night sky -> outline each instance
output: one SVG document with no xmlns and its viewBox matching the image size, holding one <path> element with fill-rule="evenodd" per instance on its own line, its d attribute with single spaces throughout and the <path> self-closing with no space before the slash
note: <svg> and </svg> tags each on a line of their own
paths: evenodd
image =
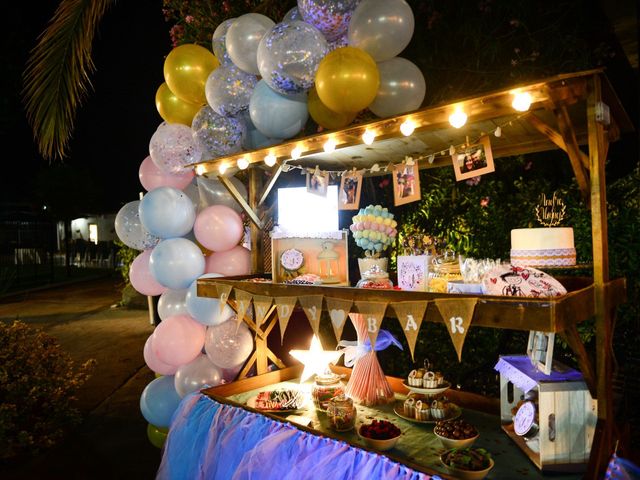
<svg viewBox="0 0 640 480">
<path fill-rule="evenodd" d="M 22 74 L 30 50 L 54 13 L 58 1 L 24 2 L 11 2 L 5 25 L 3 54 L 2 97 L 2 124 L 3 166 L 1 203 L 28 203 L 41 208 L 46 189 L 41 186 L 47 182 L 53 191 L 68 189 L 78 194 L 88 213 L 116 212 L 124 203 L 136 199 L 141 188 L 138 179 L 138 165 L 148 154 L 148 143 L 157 126 L 162 122 L 154 103 L 156 89 L 163 81 L 164 56 L 170 51 L 169 26 L 163 19 L 160 0 L 117 1 L 104 17 L 94 43 L 93 58 L 97 70 L 92 77 L 93 89 L 78 112 L 68 157 L 63 162 L 69 167 L 60 173 L 60 161 L 50 164 L 38 154 L 21 102 Z M 74 171 L 72 177 L 67 176 L 69 169 Z"/>
</svg>

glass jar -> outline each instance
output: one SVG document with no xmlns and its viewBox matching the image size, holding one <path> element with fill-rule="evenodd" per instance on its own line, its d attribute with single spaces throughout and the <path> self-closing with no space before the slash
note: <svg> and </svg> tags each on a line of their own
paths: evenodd
<svg viewBox="0 0 640 480">
<path fill-rule="evenodd" d="M 357 411 L 352 399 L 343 394 L 330 399 L 327 411 L 327 415 L 330 427 L 334 430 L 339 431 L 347 431 L 354 428 L 356 421 Z"/>
<path fill-rule="evenodd" d="M 357 288 L 374 289 L 393 289 L 393 282 L 389 278 L 388 273 L 375 264 L 373 267 L 363 273 L 361 278 L 356 285 Z"/>
<path fill-rule="evenodd" d="M 458 257 L 455 253 L 456 252 L 448 251 L 443 254 L 435 256 L 432 260 L 428 275 L 429 280 L 428 287 L 429 292 L 447 293 L 447 285 L 449 281 L 463 280 L 460 269 L 460 265 Z"/>
<path fill-rule="evenodd" d="M 332 373 L 328 373 L 323 375 L 316 375 L 312 393 L 313 402 L 317 410 L 322 411 L 326 411 L 330 401 L 333 397 L 344 394 L 344 385 L 341 380 L 341 376 Z"/>
</svg>

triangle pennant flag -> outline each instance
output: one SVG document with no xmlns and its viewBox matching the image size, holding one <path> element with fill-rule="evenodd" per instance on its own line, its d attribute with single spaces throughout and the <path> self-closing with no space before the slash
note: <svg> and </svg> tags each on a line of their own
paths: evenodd
<svg viewBox="0 0 640 480">
<path fill-rule="evenodd" d="M 380 326 L 385 314 L 388 302 L 379 302 L 357 301 L 355 302 L 360 314 L 363 315 L 370 340 L 372 349 L 375 349 L 375 344 L 380 328 Z"/>
<path fill-rule="evenodd" d="M 238 327 L 244 319 L 245 315 L 251 316 L 251 312 L 247 313 L 251 304 L 252 294 L 242 290 L 236 289 L 235 292 L 235 300 L 236 298 L 237 313 L 236 320 Z"/>
<path fill-rule="evenodd" d="M 304 311 L 315 334 L 319 336 L 319 327 L 322 310 L 323 295 L 306 295 L 298 298 L 299 301 Z"/>
<path fill-rule="evenodd" d="M 414 350 L 421 324 L 423 320 L 429 301 L 408 301 L 406 302 L 392 303 L 392 306 L 401 325 L 409 346 L 412 358 L 414 361 Z"/>
<path fill-rule="evenodd" d="M 219 303 L 220 313 L 223 313 L 226 304 L 229 298 L 233 286 L 226 284 L 221 284 L 217 283 L 216 286 Z"/>
<path fill-rule="evenodd" d="M 283 297 L 275 297 L 275 302 L 277 310 L 279 325 L 281 336 L 281 345 L 283 342 L 284 334 L 288 324 L 290 318 L 295 308 L 297 297 L 293 296 L 287 296 Z"/>
<path fill-rule="evenodd" d="M 477 302 L 477 298 L 459 298 L 454 299 L 446 298 L 435 299 L 435 303 L 443 319 L 446 328 L 450 335 L 459 360 L 461 362 L 462 349 L 469 327 L 471 323 Z"/>
<path fill-rule="evenodd" d="M 255 295 L 253 297 L 253 301 L 255 316 L 256 325 L 259 327 L 265 320 L 267 313 L 269 313 L 273 298 L 269 296 Z"/>
<path fill-rule="evenodd" d="M 327 310 L 328 310 L 330 319 L 336 339 L 339 342 L 341 338 L 344 326 L 345 326 L 346 320 L 353 302 L 352 300 L 346 300 L 328 297 L 326 297 Z"/>
</svg>

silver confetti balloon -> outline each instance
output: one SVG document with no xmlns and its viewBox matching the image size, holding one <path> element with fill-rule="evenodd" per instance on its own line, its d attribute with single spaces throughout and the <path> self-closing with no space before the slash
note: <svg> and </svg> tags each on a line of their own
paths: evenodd
<svg viewBox="0 0 640 480">
<path fill-rule="evenodd" d="M 298 9 L 304 20 L 306 22 L 318 28 L 329 42 L 335 41 L 346 33 L 353 12 L 357 7 L 360 0 L 298 0 Z"/>
<path fill-rule="evenodd" d="M 200 110 L 194 117 L 192 124 L 193 136 L 202 150 L 203 154 L 202 158 L 207 160 L 230 154 L 235 153 L 241 150 L 241 145 L 244 132 L 244 123 L 233 117 L 226 117 L 218 114 L 209 106 L 204 106 Z"/>
<path fill-rule="evenodd" d="M 260 74 L 268 85 L 274 90 L 285 95 L 304 93 L 313 86 L 318 65 L 328 52 L 328 44 L 320 31 L 312 25 L 298 20 L 276 24 L 264 35 L 259 45 L 257 53 L 257 61 Z"/>
<path fill-rule="evenodd" d="M 217 27 L 212 36 L 212 49 L 214 54 L 222 66 L 228 65 L 233 63 L 228 54 L 225 43 L 226 41 L 226 34 L 229 28 L 235 19 L 235 17 L 224 21 Z"/>
<path fill-rule="evenodd" d="M 146 250 L 154 247 L 160 242 L 160 238 L 149 233 L 143 225 L 139 215 L 139 209 L 140 201 L 133 201 L 124 205 L 117 214 L 115 220 L 115 230 L 118 237 L 124 244 L 131 248 L 138 250 Z"/>
<path fill-rule="evenodd" d="M 200 148 L 193 138 L 191 129 L 186 125 L 163 122 L 152 136 L 149 146 L 149 152 L 152 160 L 157 167 L 164 172 L 171 173 L 186 173 L 185 166 L 199 162 L 201 158 L 202 152 Z"/>
<path fill-rule="evenodd" d="M 250 99 L 254 88 L 258 80 L 256 76 L 247 73 L 232 64 L 226 66 L 222 66 L 214 70 L 209 76 L 205 85 L 205 93 L 209 106 L 217 113 L 224 116 L 233 116 L 248 109 Z"/>
</svg>

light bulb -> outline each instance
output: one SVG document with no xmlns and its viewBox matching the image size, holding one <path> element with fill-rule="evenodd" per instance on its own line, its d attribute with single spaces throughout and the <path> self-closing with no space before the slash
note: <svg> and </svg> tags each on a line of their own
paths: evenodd
<svg viewBox="0 0 640 480">
<path fill-rule="evenodd" d="M 449 123 L 455 128 L 460 128 L 466 124 L 467 120 L 467 114 L 458 107 L 449 117 Z"/>
<path fill-rule="evenodd" d="M 526 92 L 520 92 L 515 94 L 512 102 L 512 106 L 515 110 L 523 112 L 528 111 L 532 102 L 532 97 L 530 93 Z"/>
<path fill-rule="evenodd" d="M 363 134 L 362 133 L 362 138 L 363 142 L 367 145 L 371 145 L 375 139 L 376 136 L 374 132 L 368 129 L 367 128 Z"/>
<path fill-rule="evenodd" d="M 330 138 L 324 143 L 323 148 L 326 153 L 330 153 L 334 152 L 337 144 L 336 143 L 332 138 Z"/>
<path fill-rule="evenodd" d="M 195 169 L 195 171 L 196 175 L 200 176 L 204 174 L 205 170 L 205 169 L 204 165 L 197 165 Z"/>
<path fill-rule="evenodd" d="M 249 167 L 249 162 L 247 158 L 246 157 L 242 157 L 237 160 L 237 166 L 240 170 L 244 170 Z"/>
<path fill-rule="evenodd" d="M 405 136 L 409 136 L 414 132 L 415 128 L 416 127 L 414 122 L 408 119 L 400 125 L 400 129 L 401 133 Z"/>
<path fill-rule="evenodd" d="M 227 167 L 226 163 L 221 163 L 218 168 L 219 173 L 222 175 L 225 173 L 228 167 Z"/>
<path fill-rule="evenodd" d="M 264 161 L 265 164 L 270 167 L 274 166 L 277 160 L 276 156 L 271 152 L 269 154 L 265 156 Z"/>
<path fill-rule="evenodd" d="M 301 157 L 302 153 L 302 149 L 298 146 L 296 146 L 291 152 L 291 158 L 294 160 L 298 159 Z"/>
</svg>

